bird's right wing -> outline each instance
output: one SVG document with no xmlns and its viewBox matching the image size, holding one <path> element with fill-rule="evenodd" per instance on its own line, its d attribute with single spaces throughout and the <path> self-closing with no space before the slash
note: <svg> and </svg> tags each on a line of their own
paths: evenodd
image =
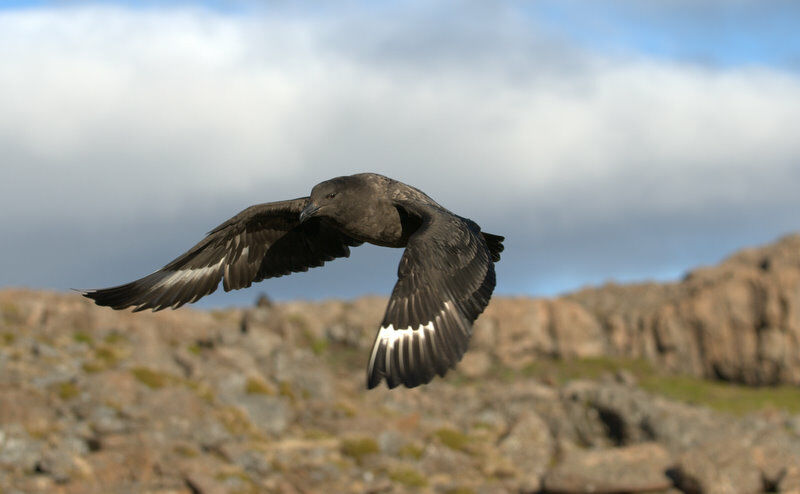
<svg viewBox="0 0 800 494">
<path fill-rule="evenodd" d="M 97 304 L 118 309 L 134 307 L 136 311 L 147 309 L 159 310 L 169 307 L 176 308 L 214 292 L 222 279 L 225 291 L 248 287 L 254 282 L 319 266 L 332 259 L 349 256 L 349 247 L 361 244 L 315 217 L 301 224 L 298 216 L 309 200 L 305 198 L 262 204 L 249 207 L 211 231 L 203 240 L 161 269 L 136 281 L 111 288 L 81 291 L 83 295 L 94 300 Z"/>
<path fill-rule="evenodd" d="M 473 322 L 487 305 L 495 285 L 494 260 L 499 260 L 503 237 L 493 235 L 491 249 L 477 224 L 440 208 L 409 202 L 400 204 L 408 214 L 414 216 L 422 222 L 410 237 L 398 268 L 398 278 L 373 347 L 367 370 L 367 387 L 374 388 L 385 378 L 389 389 L 401 384 L 411 388 L 428 382 L 437 374 L 442 376 L 459 362 L 468 345 Z"/>
</svg>

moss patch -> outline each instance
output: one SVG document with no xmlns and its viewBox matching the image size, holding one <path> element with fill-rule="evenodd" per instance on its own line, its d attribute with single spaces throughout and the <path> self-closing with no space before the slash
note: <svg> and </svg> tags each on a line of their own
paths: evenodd
<svg viewBox="0 0 800 494">
<path fill-rule="evenodd" d="M 83 371 L 89 374 L 97 373 L 102 371 L 106 369 L 106 366 L 100 362 L 92 360 L 93 361 L 88 361 L 83 363 L 81 367 L 82 367 Z"/>
<path fill-rule="evenodd" d="M 15 334 L 14 334 L 10 332 L 4 332 L 0 334 L 0 346 L 5 346 L 13 344 L 15 342 L 16 338 Z"/>
<path fill-rule="evenodd" d="M 131 369 L 131 373 L 138 381 L 152 389 L 160 389 L 175 382 L 175 378 L 168 374 L 144 367 L 136 367 Z"/>
<path fill-rule="evenodd" d="M 228 432 L 235 435 L 242 435 L 250 433 L 254 427 L 245 413 L 237 408 L 233 407 L 225 407 L 217 410 L 217 416 L 220 421 Z"/>
<path fill-rule="evenodd" d="M 230 492 L 232 494 L 255 494 L 261 491 L 251 478 L 243 471 L 237 470 L 236 471 L 228 470 L 216 474 L 215 479 L 226 485 L 226 492 Z"/>
<path fill-rule="evenodd" d="M 466 487 L 455 487 L 449 489 L 445 491 L 445 494 L 475 494 L 475 493 L 474 489 Z"/>
<path fill-rule="evenodd" d="M 119 355 L 113 348 L 106 346 L 101 346 L 95 349 L 95 357 L 100 360 L 104 362 L 109 366 L 115 365 L 120 359 Z"/>
<path fill-rule="evenodd" d="M 362 438 L 356 438 L 344 439 L 341 444 L 340 449 L 341 453 L 354 459 L 360 464 L 367 455 L 378 453 L 380 450 L 376 441 L 371 438 L 364 437 Z"/>
<path fill-rule="evenodd" d="M 22 316 L 21 311 L 18 306 L 14 303 L 10 302 L 3 302 L 0 306 L 0 313 L 2 313 L 0 320 L 6 324 L 13 325 L 22 323 Z"/>
<path fill-rule="evenodd" d="M 78 343 L 83 343 L 91 345 L 94 341 L 93 337 L 88 332 L 82 331 L 76 331 L 73 335 L 73 340 Z"/>
<path fill-rule="evenodd" d="M 276 390 L 271 386 L 262 380 L 257 378 L 251 378 L 253 377 L 247 379 L 245 386 L 245 391 L 247 394 L 276 395 Z"/>
<path fill-rule="evenodd" d="M 279 389 L 278 391 L 280 396 L 284 396 L 294 403 L 297 399 L 297 397 L 290 382 L 286 381 L 281 381 L 279 384 Z"/>
<path fill-rule="evenodd" d="M 451 449 L 468 453 L 471 453 L 469 446 L 471 441 L 467 435 L 459 431 L 448 428 L 442 428 L 434 431 L 434 436 L 445 446 Z"/>
<path fill-rule="evenodd" d="M 351 404 L 342 400 L 338 400 L 334 406 L 334 410 L 349 418 L 355 417 L 357 414 L 357 409 Z"/>
<path fill-rule="evenodd" d="M 65 381 L 54 385 L 55 390 L 60 399 L 65 400 L 69 400 L 74 398 L 78 396 L 80 392 L 79 388 L 73 383 L 69 381 Z"/>
<path fill-rule="evenodd" d="M 315 355 L 319 356 L 323 354 L 327 351 L 329 345 L 327 340 L 323 339 L 313 339 L 311 342 L 310 347 L 312 351 Z"/>
<path fill-rule="evenodd" d="M 329 439 L 335 437 L 330 433 L 320 429 L 307 429 L 303 431 L 303 438 L 313 440 L 318 440 Z"/>
<path fill-rule="evenodd" d="M 110 345 L 116 345 L 122 343 L 127 343 L 130 341 L 128 337 L 121 333 L 116 331 L 112 331 L 104 337 L 103 341 Z"/>
<path fill-rule="evenodd" d="M 180 444 L 173 447 L 173 451 L 180 456 L 186 458 L 193 458 L 199 456 L 199 451 L 193 447 L 189 445 L 184 444 Z"/>
<path fill-rule="evenodd" d="M 215 402 L 215 398 L 213 388 L 202 382 L 187 379 L 185 380 L 181 380 L 180 382 L 195 393 L 198 397 L 210 404 L 212 404 Z"/>
<path fill-rule="evenodd" d="M 392 481 L 411 487 L 423 487 L 427 485 L 427 479 L 419 472 L 411 468 L 398 468 L 400 469 L 391 470 L 388 475 Z"/>
<path fill-rule="evenodd" d="M 411 443 L 403 445 L 398 452 L 398 456 L 405 458 L 410 458 L 415 460 L 419 460 L 422 456 L 424 452 L 424 448 Z"/>
</svg>

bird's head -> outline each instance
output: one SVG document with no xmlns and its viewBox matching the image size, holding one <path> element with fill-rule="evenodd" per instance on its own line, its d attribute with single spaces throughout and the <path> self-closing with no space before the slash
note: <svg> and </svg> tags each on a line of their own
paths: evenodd
<svg viewBox="0 0 800 494">
<path fill-rule="evenodd" d="M 354 207 L 358 202 L 356 198 L 358 191 L 365 186 L 357 177 L 351 176 L 347 177 L 339 177 L 319 183 L 312 189 L 308 203 L 300 215 L 300 221 L 304 222 L 313 217 L 324 217 L 336 221 L 352 216 Z"/>
</svg>

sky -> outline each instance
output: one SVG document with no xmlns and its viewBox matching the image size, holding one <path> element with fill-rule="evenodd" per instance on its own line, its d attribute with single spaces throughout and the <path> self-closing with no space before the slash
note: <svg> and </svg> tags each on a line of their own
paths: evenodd
<svg viewBox="0 0 800 494">
<path fill-rule="evenodd" d="M 739 248 L 768 242 L 800 229 L 800 34 L 800 6 L 797 2 L 742 0 L 455 2 L 448 1 L 240 2 L 0 2 L 0 286 L 57 289 L 106 287 L 130 281 L 158 269 L 201 239 L 207 231 L 250 204 L 306 196 L 315 183 L 336 176 L 372 170 L 414 185 L 456 213 L 477 221 L 485 231 L 506 236 L 506 250 L 497 268 L 497 294 L 548 296 L 610 281 L 676 280 L 693 267 L 716 263 Z M 204 306 L 248 304 L 262 292 L 277 300 L 338 298 L 391 293 L 401 251 L 362 245 L 347 258 L 304 273 L 267 281 L 234 293 L 217 292 L 199 303 Z"/>
</svg>

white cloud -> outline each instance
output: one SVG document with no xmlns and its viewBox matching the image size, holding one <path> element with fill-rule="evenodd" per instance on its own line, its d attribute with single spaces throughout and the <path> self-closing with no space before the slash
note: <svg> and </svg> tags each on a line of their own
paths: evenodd
<svg viewBox="0 0 800 494">
<path fill-rule="evenodd" d="M 178 219 L 196 213 L 303 195 L 318 180 L 359 171 L 377 171 L 417 185 L 449 207 L 513 238 L 552 234 L 551 228 L 579 230 L 593 224 L 632 225 L 643 218 L 701 216 L 707 211 L 763 209 L 765 216 L 780 208 L 800 206 L 797 196 L 800 116 L 800 77 L 777 69 L 748 67 L 720 69 L 642 58 L 620 58 L 578 50 L 550 32 L 500 11 L 470 23 L 416 23 L 403 18 L 264 16 L 249 17 L 189 9 L 155 10 L 80 7 L 0 11 L 0 140 L 6 179 L 0 185 L 0 225 L 11 225 L 21 217 L 36 229 L 54 223 L 84 222 L 87 210 L 98 224 L 155 216 Z M 408 42 L 415 35 L 430 40 L 428 45 Z M 439 50 L 446 39 L 458 40 Z"/>
</svg>

